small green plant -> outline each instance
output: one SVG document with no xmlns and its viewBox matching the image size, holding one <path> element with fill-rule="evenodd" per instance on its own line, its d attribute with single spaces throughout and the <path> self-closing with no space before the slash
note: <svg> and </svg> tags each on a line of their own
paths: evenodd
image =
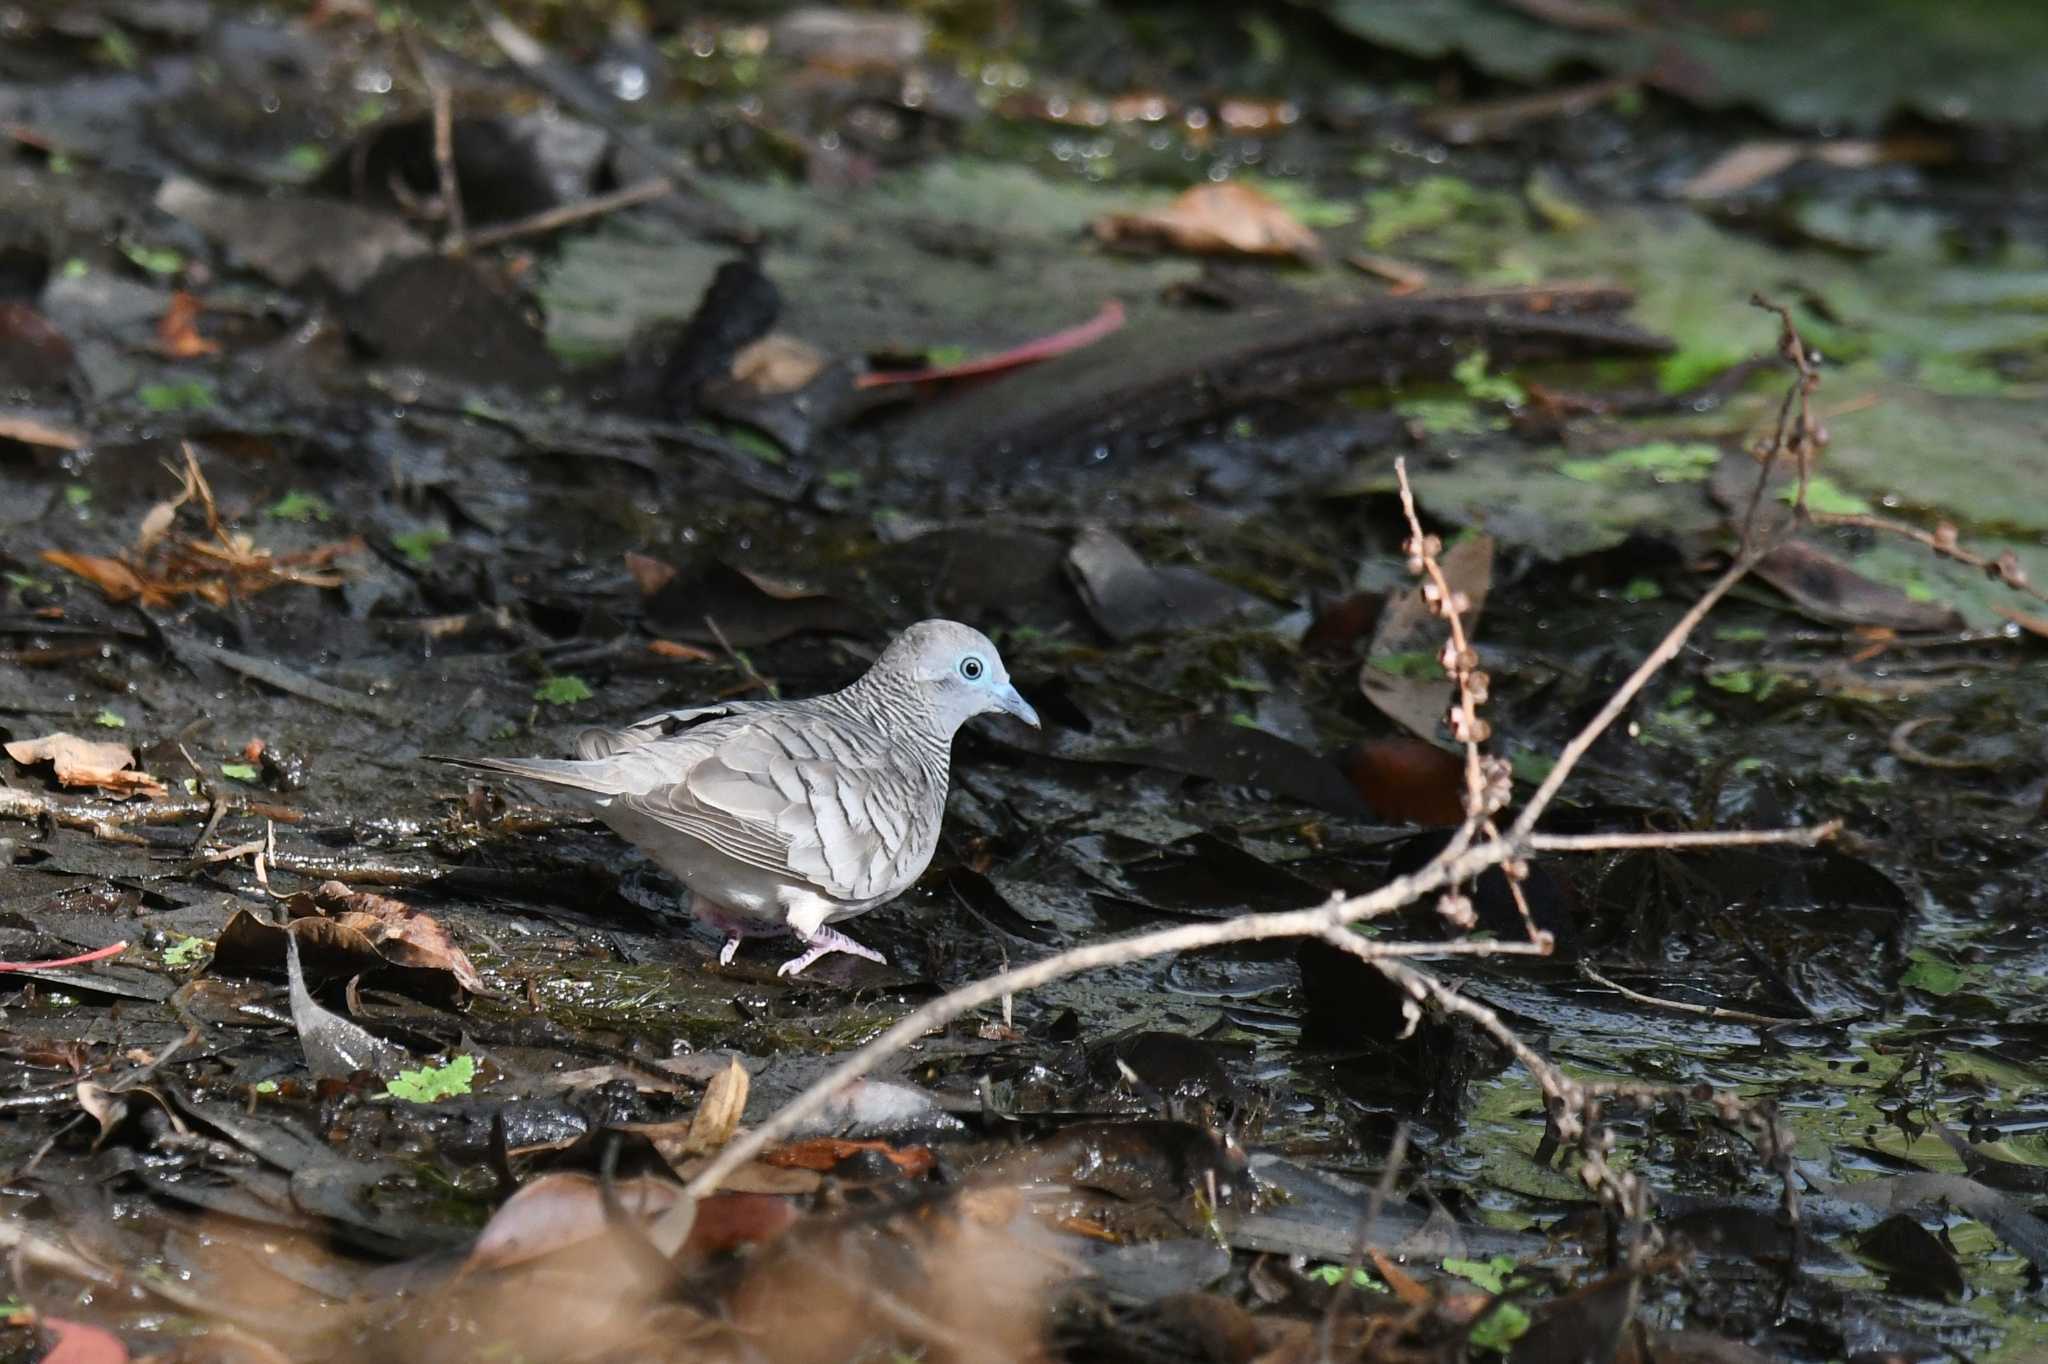
<svg viewBox="0 0 2048 1364">
<path fill-rule="evenodd" d="M 1473 400 L 1481 402 L 1497 402 L 1519 407 L 1527 400 L 1527 394 L 1520 384 L 1506 375 L 1490 375 L 1487 371 L 1489 356 L 1482 348 L 1463 358 L 1454 366 L 1453 377 Z"/>
<path fill-rule="evenodd" d="M 1511 1302 L 1500 1302 L 1472 1328 L 1469 1339 L 1478 1348 L 1504 1354 L 1529 1328 L 1531 1320 L 1526 1310 Z M 1502 1294 L 1515 1284 L 1515 1261 L 1511 1256 L 1500 1255 L 1484 1261 L 1450 1258 L 1443 1260 L 1441 1266 L 1445 1272 L 1470 1281 L 1490 1294 Z"/>
<path fill-rule="evenodd" d="M 546 678 L 535 690 L 533 699 L 544 704 L 559 706 L 566 706 L 590 699 L 595 694 L 584 680 L 573 674 Z"/>
<path fill-rule="evenodd" d="M 259 779 L 258 769 L 250 763 L 223 763 L 220 769 L 223 775 L 231 779 L 246 783 L 256 783 Z"/>
<path fill-rule="evenodd" d="M 431 1103 L 445 1098 L 463 1096 L 472 1092 L 477 1066 L 475 1057 L 465 1054 L 454 1057 L 444 1064 L 401 1072 L 388 1083 L 385 1093 L 389 1097 L 417 1103 Z"/>
<path fill-rule="evenodd" d="M 424 567 L 431 565 L 437 548 L 448 541 L 450 537 L 447 531 L 438 527 L 393 535 L 392 544 L 414 565 Z"/>
<path fill-rule="evenodd" d="M 267 515 L 272 518 L 303 523 L 315 521 L 327 523 L 333 516 L 333 508 L 319 495 L 301 490 L 291 490 L 267 510 Z"/>
<path fill-rule="evenodd" d="M 207 410 L 216 406 L 216 396 L 208 384 L 195 380 L 178 383 L 155 383 L 143 385 L 136 390 L 136 397 L 146 410 L 157 413 Z"/>
<path fill-rule="evenodd" d="M 1345 1267 L 1335 1264 L 1322 1264 L 1311 1267 L 1306 1273 L 1308 1278 L 1332 1287 L 1347 1283 L 1353 1287 L 1379 1292 L 1389 1292 L 1388 1287 L 1362 1267 L 1351 1267 L 1347 1273 Z"/>
<path fill-rule="evenodd" d="M 114 729 L 125 728 L 127 723 L 124 717 L 108 708 L 102 708 L 94 715 L 94 723 L 100 727 Z"/>
<path fill-rule="evenodd" d="M 211 945 L 207 940 L 194 936 L 183 936 L 163 951 L 163 961 L 168 966 L 181 968 L 198 964 Z"/>
</svg>

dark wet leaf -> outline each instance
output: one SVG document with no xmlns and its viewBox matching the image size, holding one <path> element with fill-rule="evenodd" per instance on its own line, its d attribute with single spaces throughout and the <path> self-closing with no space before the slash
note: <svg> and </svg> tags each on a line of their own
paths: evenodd
<svg viewBox="0 0 2048 1364">
<path fill-rule="evenodd" d="M 1380 617 L 1360 678 L 1360 688 L 1375 707 L 1422 739 L 1437 742 L 1446 730 L 1443 721 L 1455 696 L 1455 688 L 1438 657 L 1448 640 L 1448 624 L 1427 609 L 1420 584 L 1390 600 Z M 1462 537 L 1442 552 L 1442 571 L 1453 592 L 1462 594 L 1470 604 L 1462 614 L 1467 637 L 1475 640 L 1492 580 L 1494 542 L 1490 536 L 1475 533 Z"/>
<path fill-rule="evenodd" d="M 782 296 L 774 283 L 751 260 L 737 259 L 721 264 L 706 288 L 694 313 L 679 330 L 667 330 L 645 342 L 628 363 L 622 386 L 625 403 L 634 410 L 671 419 L 689 416 L 697 410 L 699 389 L 707 382 L 730 376 L 738 354 L 770 333 L 782 311 Z"/>
<path fill-rule="evenodd" d="M 1799 611 L 1822 621 L 1863 626 L 1880 626 L 1907 631 L 1956 631 L 1964 626 L 1962 615 L 1943 603 L 1916 599 L 1902 590 L 1870 580 L 1827 551 L 1804 540 L 1793 540 L 1774 548 L 1754 570 L 1755 575 L 1783 593 Z"/>
<path fill-rule="evenodd" d="M 285 935 L 285 950 L 293 1023 L 303 1048 L 308 1067 L 317 1078 L 345 1079 L 359 1071 L 394 1077 L 411 1064 L 412 1058 L 404 1049 L 379 1039 L 364 1028 L 316 1003 L 306 986 L 296 936 Z"/>
<path fill-rule="evenodd" d="M 1861 1256 L 1888 1271 L 1888 1291 L 1908 1296 L 1953 1300 L 1962 1298 L 1968 1286 L 1956 1256 L 1944 1239 L 1929 1231 L 1918 1218 L 1897 1213 L 1860 1235 L 1856 1245 Z"/>
<path fill-rule="evenodd" d="M 1638 1301 L 1641 1279 L 1637 1274 L 1617 1274 L 1542 1305 L 1528 1319 L 1527 1329 L 1508 1352 L 1508 1364 L 1590 1364 L 1615 1358 Z"/>
<path fill-rule="evenodd" d="M 26 302 L 0 301 L 0 387 L 26 397 L 34 395 L 50 398 L 68 393 L 72 381 L 74 360 L 72 347 L 61 331 Z"/>
<path fill-rule="evenodd" d="M 837 597 L 713 560 L 700 573 L 675 577 L 646 600 L 647 621 L 664 635 L 710 645 L 728 644 L 741 649 L 766 645 L 795 634 L 819 630 L 858 630 L 861 616 L 856 607 Z"/>
<path fill-rule="evenodd" d="M 1130 546 L 1104 527 L 1091 527 L 1083 531 L 1067 554 L 1067 567 L 1082 598 L 1100 628 L 1114 640 L 1123 641 L 1166 629 L 1197 630 L 1270 609 L 1259 599 L 1188 566 L 1149 566 Z"/>
<path fill-rule="evenodd" d="M 305 196 L 277 198 L 224 192 L 183 177 L 172 177 L 159 188 L 156 207 L 202 231 L 225 247 L 231 258 L 282 287 L 293 287 L 316 275 L 348 294 L 360 289 L 394 261 L 427 254 L 431 244 L 399 218 L 363 208 Z"/>
<path fill-rule="evenodd" d="M 1225 784 L 1262 788 L 1281 798 L 1342 814 L 1361 816 L 1371 813 L 1339 768 L 1328 760 L 1272 733 L 1201 716 L 1184 724 L 1179 730 L 1148 743 L 1104 750 L 1088 755 L 1097 760 L 1133 763 L 1204 778 Z"/>
<path fill-rule="evenodd" d="M 560 380 L 560 369 L 517 296 L 479 262 L 436 255 L 400 259 L 382 268 L 350 296 L 345 313 L 351 334 L 386 364 L 413 366 L 473 384 L 536 391 Z"/>
</svg>

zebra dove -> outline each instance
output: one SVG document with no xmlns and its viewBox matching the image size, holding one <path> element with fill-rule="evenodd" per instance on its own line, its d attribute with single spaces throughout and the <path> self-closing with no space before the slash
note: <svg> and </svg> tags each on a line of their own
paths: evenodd
<svg viewBox="0 0 2048 1364">
<path fill-rule="evenodd" d="M 965 720 L 991 711 L 1010 714 L 1037 728 L 1038 715 L 1016 690 L 996 649 L 982 633 L 956 622 L 930 619 L 905 629 L 860 678 L 840 691 L 807 699 L 723 703 L 657 714 L 620 730 L 588 730 L 578 740 L 576 760 L 452 758 L 443 761 L 566 788 L 587 797 L 600 819 L 689 886 L 695 913 L 727 934 L 718 961 L 730 964 L 743 936 L 789 928 L 806 948 L 779 969 L 792 976 L 834 950 L 882 962 L 882 955 L 827 926 L 896 898 L 922 874 L 934 853 L 948 789 L 951 740 Z"/>
</svg>

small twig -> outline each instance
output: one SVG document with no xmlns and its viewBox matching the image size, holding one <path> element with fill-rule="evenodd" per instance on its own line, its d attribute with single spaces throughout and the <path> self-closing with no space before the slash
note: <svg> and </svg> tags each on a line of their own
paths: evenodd
<svg viewBox="0 0 2048 1364">
<path fill-rule="evenodd" d="M 2032 583 L 2026 569 L 2013 550 L 2007 549 L 1993 560 L 1961 545 L 1957 528 L 1945 519 L 1931 532 L 1902 522 L 1863 513 L 1808 513 L 1812 523 L 1819 526 L 1866 529 L 1915 541 L 1938 555 L 1974 568 L 2015 591 L 2048 602 L 2048 594 Z"/>
<path fill-rule="evenodd" d="M 1895 756 L 1910 764 L 1940 770 L 1958 771 L 1981 770 L 1996 767 L 1997 763 L 1987 759 L 1949 758 L 1929 753 L 1915 745 L 1912 736 L 1927 725 L 1939 723 L 1946 717 L 1936 716 L 1925 716 L 1905 721 L 1894 727 L 1888 737 L 1888 747 Z"/>
<path fill-rule="evenodd" d="M 459 254 L 466 249 L 465 220 L 452 140 L 452 92 L 411 29 L 406 29 L 403 39 L 430 97 L 432 117 L 432 137 L 441 213 L 446 229 L 441 244 L 443 253 Z"/>
<path fill-rule="evenodd" d="M 1656 849 L 1677 851 L 1695 848 L 1772 845 L 1813 846 L 1836 837 L 1842 830 L 1842 820 L 1834 819 L 1813 826 L 1764 830 L 1697 831 L 1665 833 L 1602 833 L 1577 835 L 1533 834 L 1528 845 L 1535 851 L 1597 851 L 1631 849 Z"/>
<path fill-rule="evenodd" d="M 1333 1359 L 1333 1336 L 1339 1310 L 1354 1288 L 1371 1242 L 1373 1231 L 1386 1202 L 1392 1195 L 1408 1149 L 1409 1125 L 1404 1121 L 1397 1125 L 1381 1175 L 1369 1193 L 1351 1249 L 1340 1271 L 1340 1277 L 1323 1311 L 1318 1328 L 1318 1359 Z"/>
<path fill-rule="evenodd" d="M 1752 545 L 1707 589 L 1609 699 L 1599 712 L 1566 744 L 1555 763 L 1508 832 L 1508 840 L 1519 843 L 1529 839 L 1534 826 L 1576 765 L 1655 675 L 1677 655 L 1691 635 L 1722 597 L 1744 578 L 1767 551 L 1767 546 Z"/>
<path fill-rule="evenodd" d="M 779 688 L 757 671 L 750 658 L 745 654 L 735 649 L 715 619 L 707 614 L 704 619 L 707 628 L 733 663 L 740 668 L 755 688 L 762 690 L 771 698 L 779 698 Z"/>
<path fill-rule="evenodd" d="M 514 221 L 480 229 L 466 237 L 466 244 L 474 250 L 520 238 L 546 234 L 580 222 L 599 217 L 659 198 L 674 191 L 675 185 L 667 176 L 655 176 L 617 190 L 557 206 Z"/>
<path fill-rule="evenodd" d="M 1700 1016 L 1712 1021 L 1732 1021 L 1764 1026 L 1775 1026 L 1804 1023 L 1810 1019 L 1768 1016 L 1715 1005 L 1692 1004 L 1660 998 L 1635 991 L 1612 980 L 1582 962 L 1578 969 L 1583 977 L 1613 991 L 1634 1002 L 1674 1012 Z"/>
<path fill-rule="evenodd" d="M 1812 357 L 1796 327 L 1789 308 L 1753 292 L 1751 305 L 1775 313 L 1780 321 L 1779 354 L 1797 373 L 1780 406 L 1775 432 L 1769 443 L 1756 452 L 1762 467 L 1751 494 L 1742 529 L 1741 542 L 1745 554 L 1754 546 L 1758 518 L 1769 480 L 1780 457 L 1789 453 L 1797 460 L 1798 484 L 1793 510 L 1798 518 L 1808 514 L 1807 499 L 1813 463 L 1828 442 L 1828 433 L 1812 415 L 1810 399 L 1822 380 Z"/>
</svg>

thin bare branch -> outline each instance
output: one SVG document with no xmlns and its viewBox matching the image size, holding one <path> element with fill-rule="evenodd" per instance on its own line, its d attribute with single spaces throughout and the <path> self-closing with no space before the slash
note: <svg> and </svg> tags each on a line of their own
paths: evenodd
<svg viewBox="0 0 2048 1364">
<path fill-rule="evenodd" d="M 1648 682 L 1675 657 L 1707 614 L 1763 558 L 1763 547 L 1754 546 L 1744 551 L 1679 620 L 1586 726 L 1568 741 L 1549 773 L 1521 812 L 1508 833 L 1511 843 L 1528 839 L 1536 823 L 1578 762 L 1624 711 Z"/>
<path fill-rule="evenodd" d="M 1807 827 L 1762 830 L 1696 831 L 1664 833 L 1601 833 L 1577 835 L 1535 834 L 1529 838 L 1530 849 L 1537 851 L 1574 852 L 1634 849 L 1660 849 L 1677 851 L 1696 848 L 1773 845 L 1813 846 L 1839 836 L 1843 823 L 1838 819 Z"/>
<path fill-rule="evenodd" d="M 1714 1021 L 1731 1021 L 1764 1026 L 1774 1026 L 1810 1022 L 1808 1019 L 1763 1015 L 1721 1006 L 1694 1004 L 1664 999 L 1639 992 L 1619 984 L 1582 962 L 1578 969 L 1582 976 L 1635 1002 L 1673 1012 L 1695 1015 Z"/>
<path fill-rule="evenodd" d="M 960 987 L 923 1005 L 853 1052 L 763 1124 L 739 1133 L 686 1187 L 686 1193 L 699 1198 L 715 1190 L 724 1178 L 823 1108 L 843 1087 L 869 1073 L 888 1056 L 979 1007 L 1071 975 L 1186 950 L 1274 938 L 1314 936 L 1399 909 L 1432 890 L 1472 876 L 1509 856 L 1513 848 L 1497 839 L 1469 849 L 1456 858 L 1439 858 L 1412 874 L 1398 877 L 1372 892 L 1306 909 L 1248 915 L 1229 920 L 1180 925 L 1079 947 Z M 1471 944 L 1447 943 L 1373 944 L 1359 938 L 1358 945 L 1382 956 L 1470 955 L 1482 946 L 1499 955 L 1535 954 L 1528 943 Z"/>
<path fill-rule="evenodd" d="M 655 176 L 607 193 L 593 196 L 549 209 L 515 221 L 480 229 L 468 235 L 467 244 L 474 249 L 497 245 L 507 241 L 550 233 L 566 227 L 654 200 L 674 192 L 674 183 L 665 176 Z"/>
</svg>

